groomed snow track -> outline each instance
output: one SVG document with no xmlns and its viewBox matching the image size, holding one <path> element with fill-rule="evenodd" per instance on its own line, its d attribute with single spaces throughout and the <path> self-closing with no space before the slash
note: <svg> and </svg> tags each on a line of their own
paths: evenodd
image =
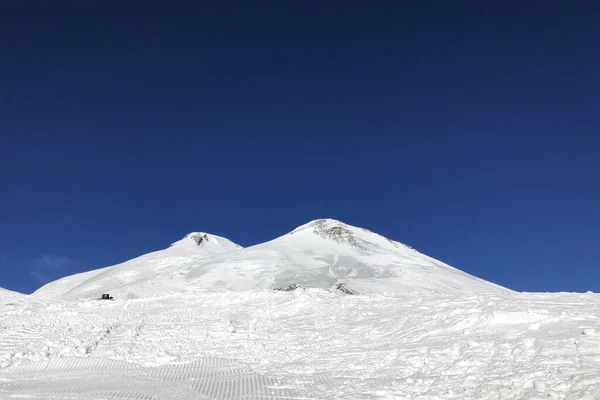
<svg viewBox="0 0 600 400">
<path fill-rule="evenodd" d="M 261 375 L 246 367 L 237 365 L 234 361 L 215 358 L 205 358 L 189 363 L 147 368 L 120 361 L 91 358 L 66 358 L 37 363 L 25 364 L 8 369 L 6 377 L 10 381 L 0 385 L 0 398 L 65 399 L 127 399 L 148 400 L 163 399 L 167 400 L 194 399 L 238 399 L 257 400 L 308 399 L 296 390 L 288 389 L 284 382 Z"/>
</svg>

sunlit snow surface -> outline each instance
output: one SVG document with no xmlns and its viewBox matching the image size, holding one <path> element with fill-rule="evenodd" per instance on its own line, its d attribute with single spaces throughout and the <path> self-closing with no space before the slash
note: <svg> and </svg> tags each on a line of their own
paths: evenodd
<svg viewBox="0 0 600 400">
<path fill-rule="evenodd" d="M 0 293 L 0 398 L 59 399 L 480 399 L 596 399 L 600 397 L 600 295 L 590 294 L 519 294 L 485 295 L 445 294 L 433 291 L 407 292 L 391 296 L 377 295 L 350 296 L 322 289 L 298 290 L 291 292 L 256 290 L 244 292 L 188 292 L 143 299 L 69 302 Z"/>
<path fill-rule="evenodd" d="M 0 290 L 0 399 L 272 399 L 431 399 L 487 399 L 510 400 L 555 399 L 584 400 L 600 399 L 600 295 L 591 294 L 519 294 L 465 273 L 403 245 L 366 230 L 331 220 L 315 220 L 271 241 L 245 249 L 220 236 L 196 232 L 166 248 L 114 266 L 71 276 L 49 283 L 30 296 Z M 290 292 L 272 290 L 298 284 L 301 288 Z M 103 292 L 114 296 L 114 301 L 96 300 Z"/>
</svg>

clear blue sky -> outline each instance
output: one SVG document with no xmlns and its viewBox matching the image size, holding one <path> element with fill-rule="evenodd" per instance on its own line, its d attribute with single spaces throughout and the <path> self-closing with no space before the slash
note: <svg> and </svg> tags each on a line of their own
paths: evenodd
<svg viewBox="0 0 600 400">
<path fill-rule="evenodd" d="M 166 246 L 191 231 L 208 231 L 247 246 L 274 238 L 310 220 L 331 217 L 381 233 L 472 274 L 516 290 L 539 291 L 600 291 L 600 50 L 600 8 L 595 1 L 523 1 L 404 1 L 200 2 L 168 2 L 159 7 L 151 2 L 3 2 L 0 9 L 0 287 L 26 292 L 34 291 L 42 282 L 84 270 L 111 265 Z"/>
</svg>

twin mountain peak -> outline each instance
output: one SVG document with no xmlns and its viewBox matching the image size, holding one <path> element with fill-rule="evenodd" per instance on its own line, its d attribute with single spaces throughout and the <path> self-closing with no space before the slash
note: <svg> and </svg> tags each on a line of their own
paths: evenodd
<svg viewBox="0 0 600 400">
<path fill-rule="evenodd" d="M 403 247 L 416 251 L 411 247 L 399 242 L 394 241 L 385 237 L 363 228 L 355 227 L 334 219 L 318 219 L 302 225 L 280 238 L 276 239 L 288 238 L 291 236 L 297 236 L 316 235 L 324 239 L 330 240 L 338 244 L 343 244 L 362 249 L 367 250 L 371 247 L 377 247 L 383 243 L 387 246 L 391 245 L 396 248 Z M 227 243 L 228 247 L 243 248 L 230 240 L 219 236 L 204 232 L 190 232 L 181 240 L 172 244 L 171 246 L 178 246 L 189 245 L 193 243 L 199 246 L 208 243 L 212 240 L 216 243 Z"/>
<path fill-rule="evenodd" d="M 66 300 L 96 298 L 99 292 L 114 294 L 115 298 L 135 298 L 191 291 L 232 291 L 264 290 L 289 287 L 298 287 L 337 291 L 342 288 L 348 293 L 390 295 L 413 291 L 434 291 L 446 293 L 505 293 L 509 290 L 475 277 L 416 251 L 410 247 L 365 229 L 352 226 L 333 219 L 318 219 L 305 224 L 282 236 L 267 242 L 244 248 L 226 238 L 206 232 L 192 232 L 166 249 L 153 252 L 113 266 L 66 277 L 50 283 L 36 291 L 33 295 L 57 297 Z"/>
</svg>

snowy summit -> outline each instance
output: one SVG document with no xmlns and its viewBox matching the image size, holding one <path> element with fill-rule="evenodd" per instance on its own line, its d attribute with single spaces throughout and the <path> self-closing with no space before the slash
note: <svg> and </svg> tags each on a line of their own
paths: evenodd
<svg viewBox="0 0 600 400">
<path fill-rule="evenodd" d="M 308 288 L 339 289 L 354 293 L 397 293 L 415 290 L 430 290 L 455 293 L 502 293 L 508 290 L 472 276 L 425 255 L 401 243 L 393 241 L 375 233 L 331 219 L 321 219 L 307 223 L 280 237 L 268 242 L 244 248 L 223 237 L 203 232 L 190 233 L 166 249 L 147 254 L 114 266 L 70 276 L 48 284 L 35 292 L 35 296 L 72 300 L 96 298 L 99 293 L 110 292 L 121 298 L 134 298 L 192 290 L 218 290 L 282 289 L 299 286 Z"/>
</svg>

